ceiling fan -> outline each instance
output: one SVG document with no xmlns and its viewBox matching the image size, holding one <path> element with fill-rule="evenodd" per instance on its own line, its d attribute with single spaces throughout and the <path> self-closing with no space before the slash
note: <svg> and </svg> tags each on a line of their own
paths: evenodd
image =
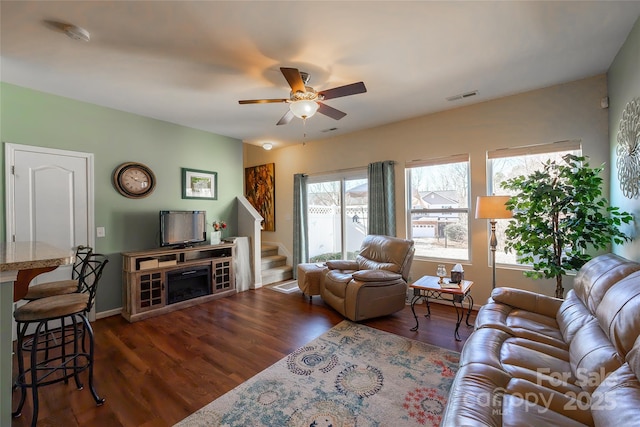
<svg viewBox="0 0 640 427">
<path fill-rule="evenodd" d="M 317 92 L 312 87 L 306 86 L 310 78 L 309 74 L 302 72 L 295 68 L 280 67 L 282 73 L 292 89 L 289 98 L 275 99 L 240 100 L 240 104 L 278 103 L 282 102 L 289 103 L 289 111 L 278 121 L 277 125 L 287 124 L 295 117 L 305 120 L 318 112 L 334 119 L 339 120 L 347 114 L 321 102 L 325 100 L 357 94 L 367 92 L 366 88 L 363 82 L 354 83 Z"/>
</svg>

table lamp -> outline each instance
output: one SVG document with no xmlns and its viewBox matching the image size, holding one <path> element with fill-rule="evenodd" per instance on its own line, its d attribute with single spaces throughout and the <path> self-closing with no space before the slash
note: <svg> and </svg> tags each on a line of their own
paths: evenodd
<svg viewBox="0 0 640 427">
<path fill-rule="evenodd" d="M 490 219 L 491 229 L 490 243 L 493 279 L 492 285 L 495 290 L 496 284 L 496 263 L 495 254 L 497 245 L 496 228 L 496 219 L 503 219 L 510 218 L 513 216 L 511 211 L 507 209 L 506 204 L 511 197 L 509 196 L 492 196 L 478 196 L 476 204 L 476 219 Z"/>
</svg>

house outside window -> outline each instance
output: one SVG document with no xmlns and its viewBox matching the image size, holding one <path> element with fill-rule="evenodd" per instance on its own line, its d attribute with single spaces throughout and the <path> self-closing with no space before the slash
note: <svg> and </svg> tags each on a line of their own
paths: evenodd
<svg viewBox="0 0 640 427">
<path fill-rule="evenodd" d="M 414 240 L 416 249 L 415 258 L 444 259 L 454 261 L 469 261 L 469 156 L 465 154 L 436 159 L 415 161 L 407 164 L 405 169 L 407 186 L 407 237 Z"/>
<path fill-rule="evenodd" d="M 309 177 L 307 184 L 308 218 L 308 233 L 309 255 L 310 262 L 319 262 L 338 259 L 355 259 L 360 249 L 368 228 L 368 188 L 367 169 L 363 170 Z"/>
<path fill-rule="evenodd" d="M 581 140 L 568 140 L 553 143 L 502 149 L 487 152 L 487 167 L 488 185 L 487 194 L 504 195 L 512 195 L 509 191 L 501 188 L 501 183 L 511 178 L 522 175 L 528 175 L 543 168 L 543 164 L 548 161 L 562 162 L 562 157 L 567 154 L 582 155 Z M 505 250 L 505 231 L 510 219 L 497 219 L 496 232 L 498 243 L 496 250 L 496 263 L 508 266 L 525 266 L 518 262 L 516 254 L 512 252 L 508 253 Z"/>
</svg>

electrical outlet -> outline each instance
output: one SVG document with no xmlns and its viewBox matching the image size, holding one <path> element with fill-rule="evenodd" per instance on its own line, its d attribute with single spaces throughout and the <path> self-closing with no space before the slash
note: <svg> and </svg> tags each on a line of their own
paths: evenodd
<svg viewBox="0 0 640 427">
<path fill-rule="evenodd" d="M 100 238 L 101 237 L 105 237 L 105 227 L 97 227 L 96 232 L 96 236 Z"/>
</svg>

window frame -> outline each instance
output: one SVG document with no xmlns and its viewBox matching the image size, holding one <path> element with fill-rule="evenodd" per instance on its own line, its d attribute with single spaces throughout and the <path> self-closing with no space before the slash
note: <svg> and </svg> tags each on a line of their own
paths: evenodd
<svg viewBox="0 0 640 427">
<path fill-rule="evenodd" d="M 412 218 L 414 214 L 426 214 L 431 213 L 440 214 L 458 214 L 462 213 L 467 215 L 466 227 L 467 231 L 466 246 L 466 258 L 460 258 L 449 256 L 440 257 L 420 255 L 416 250 L 415 259 L 437 262 L 462 263 L 469 263 L 471 259 L 471 164 L 470 155 L 467 153 L 435 158 L 415 160 L 405 163 L 405 178 L 406 200 L 405 210 L 406 218 L 406 233 L 407 239 L 414 240 Z M 423 208 L 417 209 L 412 209 L 413 191 L 412 177 L 411 170 L 424 167 L 453 164 L 456 163 L 466 163 L 466 207 L 446 208 L 442 207 L 438 208 L 427 209 Z"/>
<path fill-rule="evenodd" d="M 501 188 L 495 188 L 493 160 L 498 159 L 523 157 L 525 156 L 550 154 L 571 151 L 578 152 L 577 155 L 583 155 L 582 150 L 582 143 L 581 139 L 572 139 L 553 142 L 514 147 L 503 148 L 494 150 L 490 150 L 486 152 L 486 174 L 487 180 L 486 184 L 487 190 L 487 194 L 502 195 L 509 195 L 506 191 Z M 496 258 L 496 266 L 519 270 L 531 270 L 533 265 L 517 263 L 499 262 Z M 487 222 L 487 244 L 489 247 L 490 226 Z M 508 222 L 510 219 L 497 219 L 497 224 Z M 502 237 L 498 236 L 498 242 L 500 243 Z M 489 263 L 491 262 L 489 257 Z"/>
</svg>

